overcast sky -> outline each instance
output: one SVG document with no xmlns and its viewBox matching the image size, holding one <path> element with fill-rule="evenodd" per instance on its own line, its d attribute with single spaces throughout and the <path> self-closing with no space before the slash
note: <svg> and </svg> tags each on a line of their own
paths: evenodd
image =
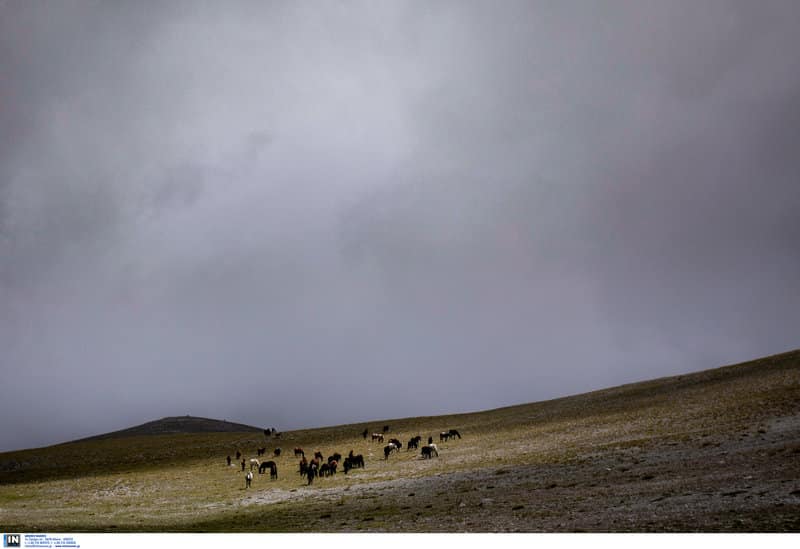
<svg viewBox="0 0 800 549">
<path fill-rule="evenodd" d="M 189 414 L 286 429 L 398 417 L 471 411 L 558 397 L 645 379 L 701 370 L 800 347 L 800 3 L 735 1 L 321 2 L 124 2 L 0 0 L 0 451 L 52 444 L 169 416 Z"/>
</svg>

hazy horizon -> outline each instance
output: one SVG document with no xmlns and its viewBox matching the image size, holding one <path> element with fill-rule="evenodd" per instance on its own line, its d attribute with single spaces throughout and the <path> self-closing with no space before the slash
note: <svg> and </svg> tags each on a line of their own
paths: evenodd
<svg viewBox="0 0 800 549">
<path fill-rule="evenodd" d="M 159 418 L 185 414 L 285 429 L 491 409 L 732 364 L 800 347 L 800 55 L 800 4 L 791 1 L 561 2 L 228 2 L 101 3 L 86 0 L 68 3 L 0 1 L 0 372 L 6 390 L 0 408 L 0 451 L 48 445 L 129 427 Z"/>
</svg>

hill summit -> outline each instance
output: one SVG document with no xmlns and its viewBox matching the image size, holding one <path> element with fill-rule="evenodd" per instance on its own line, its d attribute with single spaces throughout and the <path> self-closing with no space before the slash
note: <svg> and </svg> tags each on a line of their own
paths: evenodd
<svg viewBox="0 0 800 549">
<path fill-rule="evenodd" d="M 166 417 L 122 430 L 89 437 L 82 440 L 98 440 L 138 436 L 172 434 L 193 433 L 244 432 L 263 432 L 261 428 L 243 424 L 207 418 L 188 416 L 182 416 Z"/>
</svg>

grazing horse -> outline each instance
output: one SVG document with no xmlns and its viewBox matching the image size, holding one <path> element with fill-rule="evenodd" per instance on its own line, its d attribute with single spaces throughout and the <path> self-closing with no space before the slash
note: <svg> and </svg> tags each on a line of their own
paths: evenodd
<svg viewBox="0 0 800 549">
<path fill-rule="evenodd" d="M 320 461 L 321 461 L 324 459 L 322 454 L 321 451 L 315 451 L 314 456 L 314 458 Z"/>
<path fill-rule="evenodd" d="M 263 474 L 268 467 L 270 470 L 270 476 L 271 480 L 277 480 L 278 477 L 277 472 L 277 464 L 273 461 L 266 461 L 261 464 L 259 468 L 259 474 Z"/>
<path fill-rule="evenodd" d="M 354 455 L 351 450 L 349 457 L 345 458 L 343 465 L 345 474 L 351 469 L 356 468 L 364 468 L 364 459 L 362 454 Z"/>
<path fill-rule="evenodd" d="M 304 457 L 304 450 L 301 448 L 298 447 L 294 448 L 294 455 L 295 457 L 302 456 Z"/>
<path fill-rule="evenodd" d="M 440 442 L 443 441 L 447 441 L 451 436 L 450 432 L 448 431 L 442 431 L 444 432 L 440 432 L 439 438 L 440 436 Z"/>
<path fill-rule="evenodd" d="M 259 468 L 260 464 L 259 460 L 255 458 L 251 458 L 249 462 L 251 471 L 255 468 Z"/>
<path fill-rule="evenodd" d="M 394 444 L 398 449 L 402 448 L 402 444 L 399 439 L 393 438 L 389 440 L 389 441 L 390 444 Z"/>
<path fill-rule="evenodd" d="M 338 462 L 337 460 L 333 460 L 328 463 L 329 467 L 329 470 L 331 475 L 335 475 L 337 471 L 338 466 Z"/>
<path fill-rule="evenodd" d="M 299 472 L 301 476 L 305 476 L 308 466 L 308 462 L 305 457 L 304 454 L 303 456 L 299 463 Z"/>
<path fill-rule="evenodd" d="M 457 437 L 461 440 L 461 436 L 457 429 L 450 429 L 449 432 L 450 438 Z"/>
<path fill-rule="evenodd" d="M 365 428 L 363 432 L 362 433 L 363 439 L 364 437 L 365 441 L 368 435 L 368 429 Z"/>
<path fill-rule="evenodd" d="M 315 459 L 309 463 L 306 474 L 308 481 L 308 485 L 312 484 L 314 477 L 318 475 L 319 467 L 319 462 Z"/>
<path fill-rule="evenodd" d="M 319 476 L 322 477 L 326 477 L 330 475 L 330 465 L 327 463 L 323 463 L 320 467 L 319 472 Z"/>
<path fill-rule="evenodd" d="M 260 456 L 264 455 L 266 451 L 266 447 L 262 447 L 264 448 L 258 448 L 257 451 L 257 455 Z"/>
<path fill-rule="evenodd" d="M 384 425 L 383 428 L 383 433 L 387 433 L 389 431 L 390 427 L 389 425 Z"/>
<path fill-rule="evenodd" d="M 394 443 L 390 443 L 384 447 L 384 451 L 385 459 L 389 460 L 388 459 L 390 453 L 399 449 Z"/>
<path fill-rule="evenodd" d="M 407 451 L 410 451 L 411 448 L 417 449 L 421 440 L 422 437 L 418 435 L 418 436 L 414 437 L 410 439 L 407 445 Z"/>
<path fill-rule="evenodd" d="M 327 458 L 327 462 L 330 463 L 333 461 L 340 461 L 342 456 L 337 452 Z"/>
<path fill-rule="evenodd" d="M 253 475 L 252 471 L 249 471 L 246 475 L 246 488 L 249 488 L 251 485 L 253 477 Z"/>
<path fill-rule="evenodd" d="M 279 457 L 281 454 L 281 448 L 276 448 L 273 453 L 275 457 Z"/>
<path fill-rule="evenodd" d="M 379 433 L 373 433 L 372 435 L 372 439 L 373 443 L 375 441 L 383 442 L 384 440 L 383 434 Z"/>
<path fill-rule="evenodd" d="M 422 447 L 421 451 L 421 455 L 423 459 L 429 459 L 435 454 L 438 458 L 438 449 L 435 444 L 431 444 Z"/>
</svg>

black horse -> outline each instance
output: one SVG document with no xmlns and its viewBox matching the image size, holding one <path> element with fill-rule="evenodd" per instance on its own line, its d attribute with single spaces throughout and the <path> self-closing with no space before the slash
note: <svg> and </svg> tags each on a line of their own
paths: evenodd
<svg viewBox="0 0 800 549">
<path fill-rule="evenodd" d="M 389 425 L 384 425 L 383 428 L 383 433 L 387 433 L 389 431 L 390 427 Z"/>
<path fill-rule="evenodd" d="M 343 466 L 345 474 L 350 470 L 354 468 L 364 468 L 364 459 L 362 454 L 353 455 L 351 450 L 351 455 L 344 459 Z"/>
<path fill-rule="evenodd" d="M 393 438 L 389 440 L 390 445 L 391 444 L 394 444 L 397 448 L 398 449 L 402 448 L 402 444 L 399 439 L 395 438 Z"/>
<path fill-rule="evenodd" d="M 310 462 L 306 471 L 306 475 L 308 480 L 308 485 L 311 485 L 314 479 L 314 477 L 318 475 L 319 467 L 319 462 L 315 459 Z"/>
<path fill-rule="evenodd" d="M 435 454 L 438 458 L 438 451 L 435 445 L 431 444 L 422 447 L 421 451 L 421 455 L 423 459 L 429 459 Z"/>
<path fill-rule="evenodd" d="M 279 457 L 281 454 L 281 448 L 276 448 L 274 451 L 274 455 L 275 457 Z"/>
<path fill-rule="evenodd" d="M 308 462 L 305 457 L 306 456 L 303 456 L 299 463 L 299 473 L 301 476 L 305 476 L 307 472 L 308 466 Z"/>
<path fill-rule="evenodd" d="M 412 438 L 408 441 L 407 446 L 407 451 L 410 451 L 412 448 L 417 449 L 421 440 L 422 437 L 418 435 L 418 436 Z"/>
<path fill-rule="evenodd" d="M 337 462 L 341 461 L 342 455 L 337 452 L 327 458 L 327 462 L 330 463 L 333 461 L 337 461 Z"/>
<path fill-rule="evenodd" d="M 368 429 L 365 428 L 363 432 L 362 433 L 363 439 L 364 437 L 365 441 L 368 435 Z"/>
<path fill-rule="evenodd" d="M 461 440 L 461 436 L 457 429 L 450 429 L 449 432 L 450 437 L 457 437 Z"/>
<path fill-rule="evenodd" d="M 391 452 L 400 449 L 394 443 L 390 443 L 384 447 L 384 451 L 385 459 L 388 460 L 388 458 Z"/>
<path fill-rule="evenodd" d="M 268 467 L 270 470 L 270 480 L 277 480 L 278 476 L 276 463 L 273 461 L 267 461 L 260 464 L 259 469 L 259 474 L 263 474 Z"/>
</svg>

